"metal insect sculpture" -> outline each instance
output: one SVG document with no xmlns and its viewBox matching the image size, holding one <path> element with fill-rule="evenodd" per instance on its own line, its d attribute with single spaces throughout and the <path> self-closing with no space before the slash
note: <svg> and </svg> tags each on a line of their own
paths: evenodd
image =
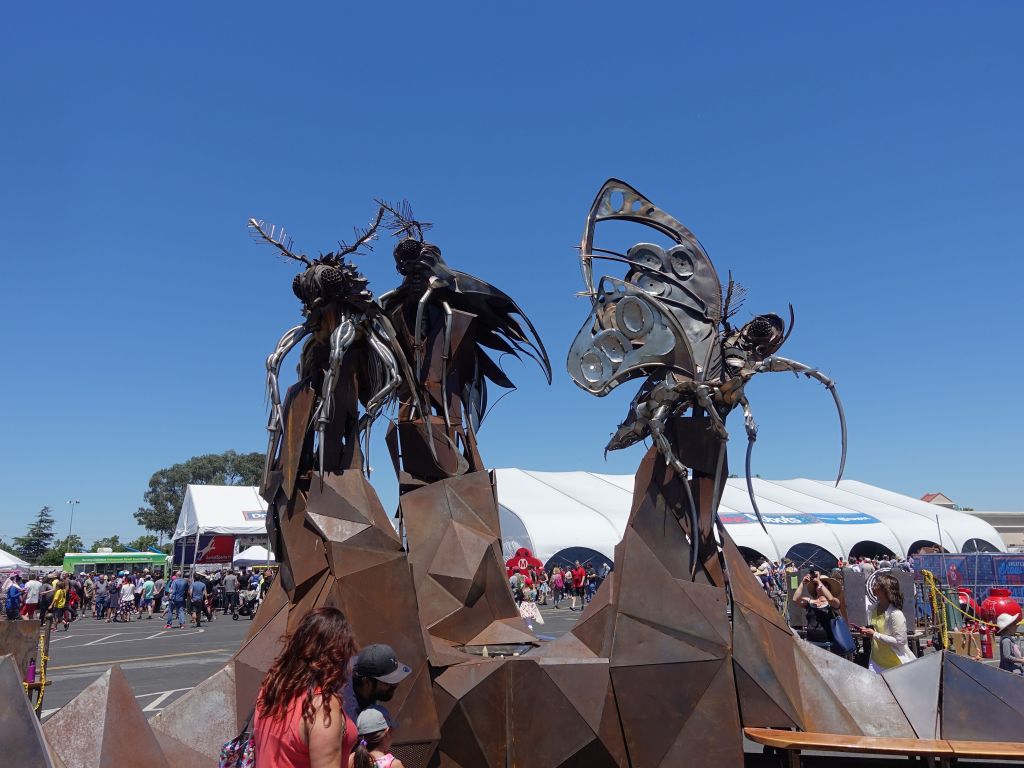
<svg viewBox="0 0 1024 768">
<path fill-rule="evenodd" d="M 744 291 L 730 277 L 725 294 L 713 265 L 694 233 L 624 182 L 612 178 L 602 186 L 588 214 L 579 252 L 586 296 L 592 301 L 591 313 L 570 348 L 567 367 L 575 383 L 592 395 L 603 396 L 627 380 L 646 378 L 631 404 L 628 415 L 607 444 L 606 450 L 621 449 L 649 437 L 683 481 L 693 529 L 698 531 L 698 510 L 687 482 L 688 468 L 678 459 L 665 429 L 670 418 L 688 412 L 706 412 L 718 442 L 714 509 L 716 516 L 727 442 L 726 417 L 737 405 L 742 408 L 748 441 L 745 465 L 748 492 L 756 517 L 765 526 L 754 497 L 750 468 L 757 427 L 745 390 L 747 382 L 758 373 L 788 371 L 820 382 L 832 393 L 840 418 L 842 449 L 837 484 L 845 464 L 847 440 L 845 416 L 834 382 L 811 365 L 775 355 L 792 331 L 794 318 L 791 304 L 789 330 L 777 314 L 759 315 L 738 328 L 730 322 L 742 302 Z M 666 236 L 674 243 L 669 248 L 642 241 L 623 253 L 594 246 L 596 224 L 616 220 L 640 223 Z M 595 258 L 627 265 L 625 279 L 603 276 L 595 287 L 592 262 Z M 696 568 L 698 536 L 691 536 L 691 565 Z"/>
<path fill-rule="evenodd" d="M 323 476 L 328 443 L 327 428 L 335 414 L 334 402 L 339 373 L 347 352 L 357 342 L 364 341 L 368 350 L 364 369 L 359 374 L 358 400 L 364 405 L 364 414 L 358 419 L 353 415 L 341 431 L 342 441 L 365 439 L 364 470 L 369 473 L 368 452 L 370 429 L 374 421 L 393 397 L 403 375 L 404 359 L 395 341 L 395 333 L 367 286 L 367 280 L 346 258 L 370 249 L 389 207 L 378 201 L 378 209 L 368 228 L 359 231 L 353 244 L 339 243 L 339 249 L 312 259 L 292 251 L 292 243 L 285 230 L 252 218 L 248 224 L 255 240 L 273 246 L 286 257 L 304 264 L 307 269 L 294 277 L 292 290 L 301 303 L 305 321 L 286 331 L 266 361 L 266 385 L 270 411 L 267 427 L 269 434 L 265 476 L 269 476 L 275 454 L 284 430 L 284 420 L 278 380 L 282 363 L 291 350 L 306 338 L 299 366 L 299 378 L 310 377 L 317 391 L 310 423 L 316 430 L 319 473 Z"/>
<path fill-rule="evenodd" d="M 407 204 L 389 207 L 390 218 L 386 225 L 400 239 L 394 250 L 395 267 L 403 279 L 398 287 L 380 297 L 381 307 L 395 329 L 397 342 L 405 351 L 412 373 L 401 389 L 399 423 L 409 423 L 415 416 L 403 407 L 407 399 L 416 406 L 423 418 L 414 418 L 436 464 L 431 470 L 432 479 L 484 469 L 476 450 L 476 434 L 488 410 L 487 381 L 511 390 L 515 386 L 489 353 L 528 357 L 538 362 L 549 384 L 553 373 L 544 345 L 530 319 L 510 296 L 483 280 L 450 267 L 443 258 L 439 246 L 424 241 L 424 233 L 431 226 L 415 220 Z M 423 451 L 402 449 L 403 457 Z"/>
</svg>

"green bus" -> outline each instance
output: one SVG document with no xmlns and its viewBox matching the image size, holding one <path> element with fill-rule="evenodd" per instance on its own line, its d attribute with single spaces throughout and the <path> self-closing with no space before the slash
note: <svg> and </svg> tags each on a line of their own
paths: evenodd
<svg viewBox="0 0 1024 768">
<path fill-rule="evenodd" d="M 68 573 L 97 573 L 115 575 L 121 571 L 149 570 L 153 574 L 166 575 L 168 556 L 162 553 L 144 552 L 116 552 L 112 553 L 68 553 L 64 555 L 63 570 Z"/>
</svg>

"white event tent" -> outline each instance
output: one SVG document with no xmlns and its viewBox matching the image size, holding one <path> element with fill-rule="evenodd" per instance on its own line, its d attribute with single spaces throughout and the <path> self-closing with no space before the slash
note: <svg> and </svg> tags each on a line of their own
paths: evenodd
<svg viewBox="0 0 1024 768">
<path fill-rule="evenodd" d="M 729 478 L 718 510 L 727 530 L 740 547 L 773 560 L 804 558 L 796 553 L 820 548 L 836 558 L 887 550 L 902 557 L 927 545 L 939 545 L 950 551 L 1005 551 L 1003 540 L 991 525 L 973 516 L 852 480 L 842 480 L 837 488 L 832 482 L 803 479 L 777 481 L 754 478 L 753 485 L 758 507 L 766 524 L 767 534 L 756 521 L 743 478 Z M 497 491 L 504 546 L 507 554 L 524 545 L 545 563 L 564 550 L 579 548 L 593 550 L 612 563 L 615 545 L 622 539 L 632 503 L 634 475 L 613 475 L 585 472 L 542 472 L 517 469 L 497 469 Z"/>
<path fill-rule="evenodd" d="M 808 553 L 824 551 L 825 557 L 844 558 L 886 550 L 902 557 L 923 547 L 938 545 L 951 552 L 974 551 L 1007 551 L 1002 538 L 993 526 L 980 518 L 853 480 L 842 480 L 837 488 L 832 482 L 806 479 L 779 480 L 753 479 L 753 487 L 767 532 L 757 523 L 743 478 L 729 478 L 718 511 L 733 540 L 752 557 L 760 555 L 777 561 L 789 557 L 799 562 L 808 559 Z M 581 471 L 545 472 L 512 468 L 495 470 L 503 546 L 507 558 L 520 547 L 527 547 L 545 563 L 561 554 L 562 559 L 584 559 L 588 550 L 613 563 L 614 549 L 624 534 L 632 503 L 634 476 L 602 474 Z M 189 485 L 173 538 L 206 534 L 265 535 L 266 504 L 254 486 Z M 266 562 L 265 552 L 258 560 Z"/>
<path fill-rule="evenodd" d="M 172 539 L 177 540 L 187 536 L 225 534 L 238 536 L 266 534 L 266 519 L 267 505 L 254 486 L 188 485 Z"/>
<path fill-rule="evenodd" d="M 248 566 L 270 564 L 277 564 L 273 554 L 264 547 L 258 545 L 254 545 L 235 555 L 233 559 L 233 565 L 238 566 Z"/>
<path fill-rule="evenodd" d="M 0 549 L 0 571 L 19 571 L 29 569 L 29 563 L 21 559 L 15 555 L 4 550 Z"/>
</svg>

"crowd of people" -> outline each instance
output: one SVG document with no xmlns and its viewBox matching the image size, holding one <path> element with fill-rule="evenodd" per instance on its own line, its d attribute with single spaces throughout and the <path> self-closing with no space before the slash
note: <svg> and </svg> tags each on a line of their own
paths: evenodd
<svg viewBox="0 0 1024 768">
<path fill-rule="evenodd" d="M 509 585 L 521 616 L 532 631 L 534 623 L 544 624 L 544 620 L 538 606 L 552 605 L 553 609 L 561 609 L 564 602 L 569 602 L 569 611 L 576 611 L 578 602 L 580 610 L 591 601 L 599 586 L 610 573 L 611 567 L 606 561 L 598 569 L 591 563 L 584 565 L 578 560 L 571 566 L 554 566 L 549 570 L 541 566 L 514 569 L 509 578 Z"/>
<path fill-rule="evenodd" d="M 250 571 L 221 570 L 208 574 L 198 572 L 185 579 L 181 571 L 176 571 L 168 578 L 148 570 L 110 574 L 94 573 L 38 575 L 30 574 L 27 578 L 14 574 L 6 578 L 3 586 L 6 620 L 35 619 L 50 623 L 53 630 L 61 626 L 66 631 L 74 621 L 87 617 L 107 622 L 126 623 L 135 620 L 163 618 L 167 630 L 177 621 L 177 628 L 184 628 L 187 614 L 193 627 L 200 627 L 203 620 L 212 621 L 217 612 L 252 615 L 273 581 L 274 573 L 270 568 Z"/>
</svg>

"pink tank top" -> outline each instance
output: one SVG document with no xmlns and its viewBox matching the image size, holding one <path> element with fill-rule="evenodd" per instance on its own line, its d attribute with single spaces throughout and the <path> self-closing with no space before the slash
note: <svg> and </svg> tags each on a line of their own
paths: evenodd
<svg viewBox="0 0 1024 768">
<path fill-rule="evenodd" d="M 379 758 L 375 758 L 374 763 L 376 768 L 390 768 L 395 758 L 391 753 L 389 753 Z"/>
<path fill-rule="evenodd" d="M 310 768 L 309 747 L 302 739 L 301 728 L 301 704 L 304 697 L 300 696 L 292 700 L 282 718 L 262 718 L 257 710 L 254 719 L 253 733 L 255 740 L 256 768 Z M 355 725 L 342 711 L 341 715 L 345 720 L 342 744 L 342 766 L 347 766 L 349 757 L 357 739 L 357 730 Z"/>
</svg>

